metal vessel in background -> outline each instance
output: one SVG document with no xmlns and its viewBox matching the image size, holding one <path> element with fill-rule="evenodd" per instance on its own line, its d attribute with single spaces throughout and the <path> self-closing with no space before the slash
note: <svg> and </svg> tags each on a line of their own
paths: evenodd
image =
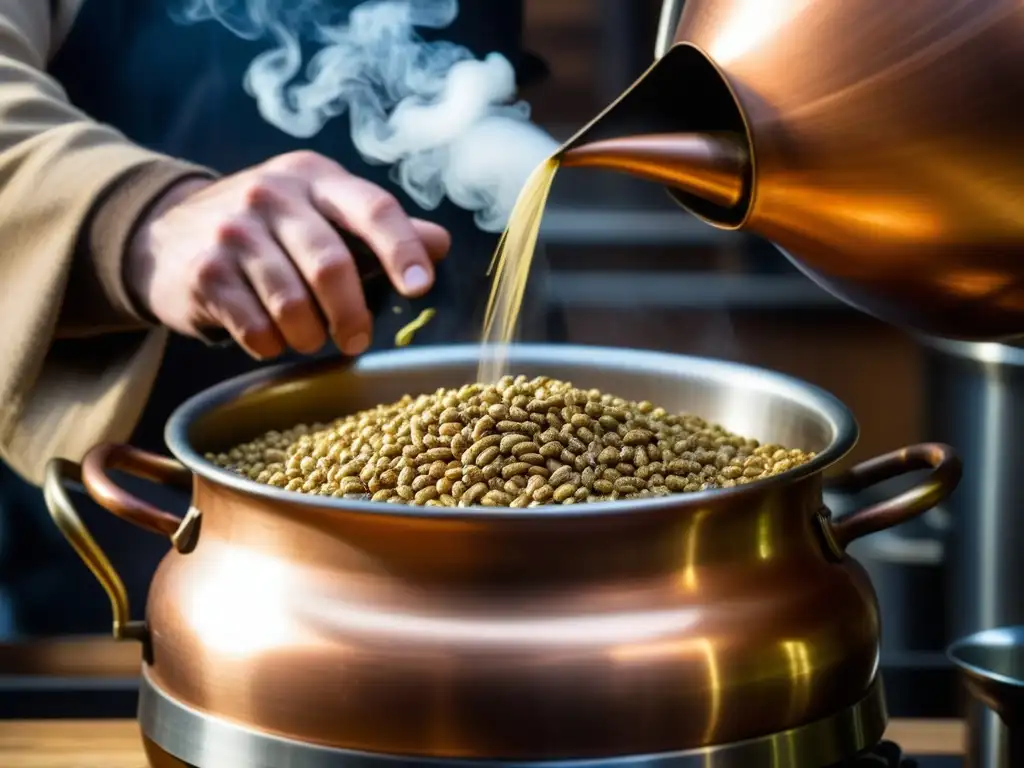
<svg viewBox="0 0 1024 768">
<path fill-rule="evenodd" d="M 968 768 L 1020 768 L 1024 763 L 1024 625 L 985 630 L 957 641 L 949 649 L 949 657 L 960 670 L 967 688 L 974 698 L 996 714 L 1001 722 L 1002 728 L 993 733 L 990 723 L 971 717 L 968 724 Z"/>
<path fill-rule="evenodd" d="M 1021 511 L 1024 507 L 1024 475 L 1020 468 L 1020 441 L 1024 431 L 1024 349 L 993 343 L 974 343 L 922 338 L 925 354 L 925 427 L 927 433 L 955 445 L 963 454 L 964 479 L 946 504 L 953 528 L 948 541 L 947 580 L 950 638 L 962 637 L 982 630 L 1024 624 L 1024 528 L 1021 524 Z M 976 764 L 986 766 L 984 755 L 993 753 L 1002 739 L 1003 724 L 981 704 L 973 704 L 970 718 L 974 724 L 971 748 Z"/>
<path fill-rule="evenodd" d="M 955 638 L 984 629 L 1024 623 L 1024 557 L 1024 527 L 1019 524 L 1024 502 L 1024 474 L 1020 469 L 1020 441 L 1024 431 L 1024 349 L 991 343 L 971 343 L 923 338 L 925 354 L 925 429 L 963 452 L 964 478 L 957 490 L 943 506 L 949 510 L 953 527 L 949 555 L 951 604 L 950 631 Z"/>
<path fill-rule="evenodd" d="M 830 482 L 836 491 L 851 493 L 920 470 L 931 470 L 911 488 L 835 520 L 822 501 L 823 472 L 851 449 L 858 434 L 852 415 L 835 397 L 797 379 L 746 366 L 700 358 L 619 349 L 521 345 L 508 350 L 510 371 L 528 376 L 550 376 L 705 417 L 741 434 L 818 453 L 810 463 L 754 484 L 684 495 L 539 509 L 425 508 L 296 494 L 223 471 L 202 457 L 284 425 L 312 422 L 475 379 L 482 348 L 471 345 L 408 350 L 262 371 L 218 385 L 181 406 L 168 424 L 167 441 L 177 461 L 122 446 L 100 446 L 87 455 L 80 472 L 91 497 L 122 518 L 170 539 L 174 546 L 151 584 L 145 621 L 133 621 L 116 573 L 85 531 L 63 487 L 80 471 L 68 462 L 52 462 L 45 487 L 50 514 L 107 589 L 115 612 L 115 635 L 142 640 L 144 659 L 140 719 L 152 750 L 204 768 L 227 766 L 231 755 L 265 755 L 264 764 L 293 766 L 390 765 L 397 754 L 410 761 L 594 764 L 747 767 L 773 763 L 821 768 L 848 760 L 880 741 L 887 720 L 878 668 L 879 621 L 876 597 L 865 571 L 844 550 L 857 539 L 916 517 L 946 497 L 959 480 L 960 463 L 948 446 L 922 443 L 860 464 Z M 111 470 L 123 470 L 161 482 L 193 482 L 192 509 L 182 521 L 141 501 L 115 485 Z"/>
<path fill-rule="evenodd" d="M 665 0 L 658 60 L 625 94 L 561 149 L 562 165 L 609 169 L 663 183 L 682 206 L 717 227 L 751 230 L 773 242 L 820 285 L 844 301 L 889 322 L 939 336 L 986 340 L 1024 335 L 1024 219 L 1017 208 L 1024 195 L 1024 146 L 1019 137 L 1024 118 L 1024 3 L 1019 0 L 755 0 Z"/>
</svg>

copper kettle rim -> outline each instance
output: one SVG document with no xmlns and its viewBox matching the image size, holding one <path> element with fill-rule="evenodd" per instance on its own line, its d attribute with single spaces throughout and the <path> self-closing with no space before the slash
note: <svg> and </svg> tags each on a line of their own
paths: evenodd
<svg viewBox="0 0 1024 768">
<path fill-rule="evenodd" d="M 587 345 L 515 344 L 504 352 L 514 373 L 518 365 L 545 365 L 578 368 L 581 375 L 596 365 L 630 370 L 698 372 L 715 381 L 745 382 L 749 388 L 784 397 L 815 413 L 832 433 L 827 445 L 812 460 L 789 471 L 746 485 L 650 499 L 633 499 L 556 508 L 419 507 L 300 494 L 256 482 L 214 465 L 203 456 L 206 450 L 226 448 L 223 444 L 198 449 L 196 443 L 204 442 L 204 430 L 223 443 L 223 430 L 213 422 L 203 430 L 204 421 L 217 422 L 216 417 L 249 400 L 270 401 L 318 380 L 332 379 L 348 371 L 384 373 L 390 370 L 422 370 L 426 378 L 433 377 L 439 367 L 473 365 L 497 347 L 470 343 L 370 353 L 355 360 L 341 358 L 282 364 L 232 378 L 193 396 L 174 411 L 165 427 L 165 441 L 172 454 L 193 473 L 221 486 L 279 503 L 400 517 L 459 519 L 485 517 L 489 520 L 499 519 L 586 518 L 662 510 L 699 508 L 711 498 L 718 500 L 760 494 L 771 487 L 783 486 L 816 474 L 842 459 L 856 445 L 860 429 L 850 409 L 831 393 L 792 376 L 736 362 L 680 354 Z M 240 442 L 262 432 L 302 422 L 304 418 L 263 426 L 248 423 L 240 430 L 239 419 L 226 416 Z"/>
</svg>

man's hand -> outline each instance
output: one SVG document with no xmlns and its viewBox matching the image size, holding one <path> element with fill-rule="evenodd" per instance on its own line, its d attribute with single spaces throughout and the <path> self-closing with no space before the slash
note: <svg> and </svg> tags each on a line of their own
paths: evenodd
<svg viewBox="0 0 1024 768">
<path fill-rule="evenodd" d="M 308 355 L 322 348 L 329 334 L 345 354 L 357 355 L 370 345 L 372 324 L 355 264 L 336 228 L 359 235 L 378 256 L 391 281 L 404 296 L 415 297 L 427 292 L 434 280 L 433 262 L 445 256 L 451 243 L 448 232 L 435 224 L 407 217 L 397 200 L 384 190 L 347 172 L 340 165 L 313 152 L 286 154 L 217 182 L 189 181 L 171 190 L 138 228 L 126 256 L 125 277 L 130 293 L 150 314 L 175 331 L 192 336 L 205 327 L 224 327 L 252 357 L 273 358 L 289 347 Z"/>
</svg>

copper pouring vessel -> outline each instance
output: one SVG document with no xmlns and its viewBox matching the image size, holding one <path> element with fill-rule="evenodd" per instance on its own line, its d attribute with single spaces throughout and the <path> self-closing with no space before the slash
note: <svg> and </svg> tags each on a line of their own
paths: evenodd
<svg viewBox="0 0 1024 768">
<path fill-rule="evenodd" d="M 1005 0 L 665 0 L 657 61 L 623 96 L 561 149 L 565 166 L 607 168 L 665 184 L 679 204 L 714 226 L 753 231 L 775 243 L 797 266 L 837 297 L 888 322 L 941 336 L 995 341 L 1024 333 L 1024 1 Z"/>
<path fill-rule="evenodd" d="M 878 741 L 887 721 L 878 673 L 879 621 L 876 598 L 864 569 L 843 553 L 850 541 L 917 516 L 949 494 L 959 481 L 960 463 L 947 445 L 921 444 L 863 463 L 832 482 L 851 491 L 916 470 L 931 470 L 908 492 L 835 521 L 822 503 L 823 472 L 851 449 L 858 435 L 853 415 L 831 395 L 793 378 L 733 363 L 640 351 L 566 346 L 520 345 L 509 350 L 511 371 L 546 375 L 704 415 L 740 433 L 820 453 L 810 464 L 756 484 L 666 498 L 523 510 L 417 508 L 302 495 L 256 484 L 215 467 L 202 456 L 282 425 L 321 420 L 414 393 L 474 380 L 481 347 L 466 345 L 373 354 L 354 361 L 286 366 L 233 379 L 186 402 L 167 424 L 171 460 L 122 445 L 100 445 L 78 466 L 58 459 L 51 463 L 44 491 L 55 522 L 105 586 L 114 609 L 114 636 L 142 641 L 144 664 L 140 718 L 154 765 L 233 766 L 241 753 L 262 755 L 261 765 L 334 766 L 324 755 L 401 755 L 411 759 L 534 761 L 583 760 L 576 768 L 617 756 L 646 755 L 644 765 L 741 767 L 768 764 L 781 753 L 806 766 L 831 765 Z M 66 487 L 80 477 L 91 496 L 119 517 L 168 539 L 172 547 L 153 579 L 144 620 L 132 618 L 121 580 L 81 523 Z M 183 521 L 128 494 L 110 476 L 112 469 L 192 486 L 192 507 Z"/>
</svg>

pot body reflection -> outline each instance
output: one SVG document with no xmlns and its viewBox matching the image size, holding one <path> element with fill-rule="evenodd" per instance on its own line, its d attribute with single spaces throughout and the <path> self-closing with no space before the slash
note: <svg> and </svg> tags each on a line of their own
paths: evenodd
<svg viewBox="0 0 1024 768">
<path fill-rule="evenodd" d="M 812 478 L 740 502 L 593 517 L 487 521 L 387 516 L 275 505 L 197 479 L 194 504 L 203 514 L 203 532 L 193 553 L 169 555 L 155 576 L 147 619 L 153 636 L 153 682 L 182 702 L 300 739 L 369 751 L 456 756 L 510 755 L 527 744 L 561 756 L 657 751 L 724 742 L 780 731 L 850 705 L 865 693 L 877 668 L 878 614 L 870 584 L 855 561 L 830 562 L 819 532 L 820 480 Z"/>
<path fill-rule="evenodd" d="M 250 482 L 219 470 L 201 457 L 272 428 L 317 420 L 475 378 L 479 349 L 461 347 L 371 355 L 355 364 L 281 369 L 227 383 L 185 404 L 168 426 L 168 444 L 193 475 L 193 503 L 152 583 L 144 628 L 133 624 L 145 641 L 147 678 L 165 695 L 195 710 L 298 741 L 367 752 L 457 758 L 554 759 L 666 752 L 734 742 L 801 726 L 858 703 L 876 680 L 880 629 L 875 595 L 863 569 L 842 552 L 852 539 L 920 513 L 955 485 L 959 463 L 943 446 L 919 446 L 870 462 L 839 480 L 849 489 L 929 465 L 933 474 L 908 495 L 833 522 L 822 504 L 823 471 L 854 445 L 856 424 L 838 400 L 799 381 L 731 363 L 623 350 L 524 346 L 511 351 L 513 373 L 545 375 L 703 415 L 743 434 L 820 453 L 810 464 L 772 479 L 730 489 L 664 498 L 524 510 L 416 508 L 304 496 Z M 89 492 L 118 515 L 140 522 L 140 503 L 113 485 L 106 470 L 118 467 L 163 480 L 153 458 L 123 447 L 100 447 L 83 464 Z"/>
</svg>

